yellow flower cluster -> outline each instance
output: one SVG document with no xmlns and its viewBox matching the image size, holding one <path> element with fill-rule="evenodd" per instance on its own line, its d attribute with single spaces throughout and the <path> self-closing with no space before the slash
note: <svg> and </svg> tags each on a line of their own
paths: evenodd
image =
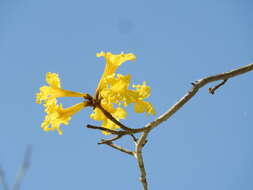
<svg viewBox="0 0 253 190">
<path fill-rule="evenodd" d="M 46 75 L 46 80 L 49 86 L 43 86 L 40 88 L 40 92 L 36 94 L 36 103 L 40 104 L 44 102 L 45 111 L 47 114 L 44 121 L 41 126 L 45 131 L 57 130 L 59 134 L 62 134 L 62 130 L 60 128 L 60 124 L 64 124 L 67 125 L 69 120 L 70 120 L 72 115 L 79 111 L 83 108 L 87 106 L 87 103 L 83 102 L 75 105 L 68 108 L 64 109 L 61 104 L 59 106 L 57 103 L 57 98 L 60 97 L 85 97 L 88 95 L 86 94 L 80 93 L 67 90 L 61 88 L 60 77 L 59 79 L 58 74 L 48 72 Z"/>
<path fill-rule="evenodd" d="M 148 115 L 154 115 L 155 111 L 151 103 L 145 101 L 143 100 L 150 96 L 150 87 L 146 85 L 146 83 L 135 85 L 134 84 L 130 90 L 130 84 L 131 76 L 118 74 L 115 73 L 118 68 L 123 62 L 135 60 L 135 55 L 131 53 L 127 54 L 123 54 L 123 53 L 115 55 L 109 52 L 102 52 L 97 54 L 97 57 L 105 56 L 106 63 L 104 72 L 100 80 L 96 91 L 95 98 L 100 100 L 101 106 L 107 111 L 116 119 L 118 120 L 126 118 L 127 114 L 126 110 L 123 108 L 130 104 L 134 104 L 134 111 L 137 113 L 145 113 Z M 46 80 L 49 86 L 42 86 L 36 96 L 36 102 L 40 104 L 43 102 L 47 114 L 44 121 L 41 126 L 45 131 L 56 130 L 61 134 L 60 124 L 64 124 L 67 125 L 72 116 L 83 108 L 88 106 L 88 101 L 80 103 L 68 108 L 64 109 L 61 104 L 57 105 L 57 97 L 82 97 L 87 99 L 88 95 L 84 93 L 75 92 L 67 90 L 61 88 L 60 80 L 57 74 L 53 73 L 46 73 Z M 115 130 L 119 128 L 119 127 L 106 117 L 100 109 L 96 107 L 90 117 L 95 120 L 102 122 L 102 127 Z M 109 133 L 103 132 L 107 135 Z"/>
<path fill-rule="evenodd" d="M 150 88 L 145 82 L 141 85 L 132 85 L 133 89 L 129 89 L 131 77 L 130 75 L 123 75 L 115 73 L 117 69 L 123 62 L 128 61 L 135 60 L 135 55 L 130 53 L 128 54 L 122 54 L 114 55 L 108 52 L 109 53 L 100 52 L 97 57 L 105 56 L 106 64 L 105 70 L 102 76 L 96 91 L 96 96 L 101 100 L 101 104 L 103 108 L 104 108 L 112 114 L 112 116 L 118 120 L 126 118 L 127 114 L 126 110 L 120 105 L 122 105 L 125 107 L 132 103 L 134 104 L 134 111 L 138 113 L 146 112 L 148 116 L 150 114 L 155 114 L 155 111 L 151 103 L 144 101 L 150 94 Z M 103 112 L 99 108 L 95 108 L 92 114 L 90 115 L 93 120 L 102 121 L 102 127 L 103 127 L 115 130 L 115 129 L 120 128 L 103 114 Z M 103 133 L 107 134 L 106 132 Z"/>
</svg>

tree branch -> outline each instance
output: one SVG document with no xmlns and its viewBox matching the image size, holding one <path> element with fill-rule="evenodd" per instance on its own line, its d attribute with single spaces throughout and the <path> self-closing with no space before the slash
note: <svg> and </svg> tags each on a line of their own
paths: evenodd
<svg viewBox="0 0 253 190">
<path fill-rule="evenodd" d="M 110 143 L 108 144 L 112 143 L 112 142 L 117 140 L 121 138 L 123 135 L 118 135 L 112 138 L 107 140 L 103 139 L 100 140 L 102 141 L 97 144 L 106 144 Z"/>
<path fill-rule="evenodd" d="M 227 79 L 224 80 L 220 83 L 214 87 L 212 88 L 210 88 L 208 89 L 209 93 L 213 94 L 214 95 L 216 90 L 222 86 L 227 82 Z"/>
<path fill-rule="evenodd" d="M 198 92 L 198 90 L 207 84 L 215 81 L 222 80 L 227 80 L 250 71 L 253 70 L 253 64 L 249 64 L 249 65 L 244 66 L 234 70 L 220 74 L 215 75 L 204 78 L 199 80 L 194 83 L 192 89 L 187 93 L 177 102 L 173 105 L 170 109 L 160 116 L 155 120 L 147 124 L 144 128 L 148 129 L 152 129 L 159 125 L 161 123 L 165 121 L 171 117 L 174 114 L 184 105 Z"/>
<path fill-rule="evenodd" d="M 124 148 L 118 145 L 114 144 L 110 142 L 106 143 L 104 143 L 104 144 L 109 146 L 124 153 L 126 153 L 132 156 L 136 155 L 135 154 L 134 152 Z"/>
<path fill-rule="evenodd" d="M 85 126 L 87 127 L 87 128 L 100 130 L 103 131 L 111 133 L 112 134 L 119 135 L 123 136 L 122 135 L 130 134 L 130 132 L 126 131 L 117 131 L 103 127 L 90 125 L 89 124 Z"/>
<path fill-rule="evenodd" d="M 150 131 L 150 129 L 149 129 L 145 131 L 144 131 L 141 136 L 137 143 L 136 142 L 135 157 L 137 161 L 140 172 L 140 177 L 139 179 L 143 186 L 143 190 L 148 190 L 148 185 L 146 177 L 146 172 L 143 159 L 142 153 L 142 149 L 144 146 L 145 145 L 147 136 Z"/>
</svg>

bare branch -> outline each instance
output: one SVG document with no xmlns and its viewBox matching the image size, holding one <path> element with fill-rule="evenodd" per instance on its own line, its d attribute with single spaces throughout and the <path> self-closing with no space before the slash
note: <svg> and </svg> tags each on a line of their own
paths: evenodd
<svg viewBox="0 0 253 190">
<path fill-rule="evenodd" d="M 112 134 L 119 135 L 125 135 L 130 133 L 127 131 L 117 131 L 103 127 L 90 125 L 89 124 L 85 126 L 87 127 L 87 128 L 100 130 L 103 131 L 108 132 Z"/>
<path fill-rule="evenodd" d="M 249 65 L 244 66 L 234 70 L 220 74 L 215 75 L 204 78 L 199 80 L 195 82 L 191 90 L 187 93 L 177 102 L 173 105 L 170 109 L 160 116 L 155 120 L 147 124 L 144 128 L 152 129 L 159 125 L 161 123 L 167 120 L 192 98 L 198 91 L 201 88 L 207 84 L 215 81 L 222 80 L 226 80 L 230 78 L 232 78 L 250 71 L 253 70 L 253 64 L 249 64 Z"/>
<path fill-rule="evenodd" d="M 143 132 L 140 138 L 137 142 L 135 151 L 135 155 L 138 165 L 140 172 L 140 177 L 139 179 L 143 186 L 143 190 L 148 190 L 148 185 L 146 177 L 146 172 L 143 159 L 142 153 L 142 149 L 146 143 L 147 142 L 146 139 L 151 129 L 147 129 L 147 130 Z"/>
<path fill-rule="evenodd" d="M 4 190 L 9 190 L 9 188 L 5 178 L 5 174 L 4 170 L 0 167 L 0 183 L 2 183 L 3 189 Z"/>
<path fill-rule="evenodd" d="M 139 140 L 132 134 L 130 134 L 130 135 L 135 143 Z"/>
<path fill-rule="evenodd" d="M 107 140 L 103 139 L 100 140 L 102 141 L 97 144 L 106 144 L 110 143 L 108 144 L 112 143 L 112 142 L 117 140 L 123 136 L 124 135 L 118 135 L 112 138 Z"/>
<path fill-rule="evenodd" d="M 24 158 L 23 163 L 17 175 L 16 180 L 13 187 L 13 190 L 19 190 L 23 179 L 26 172 L 29 168 L 30 166 L 30 162 L 32 150 L 31 146 L 28 146 L 26 150 Z"/>
<path fill-rule="evenodd" d="M 208 89 L 209 93 L 213 94 L 214 95 L 216 90 L 222 86 L 227 82 L 227 79 L 224 80 L 220 83 L 214 87 L 212 88 L 210 88 Z"/>
<path fill-rule="evenodd" d="M 124 148 L 120 146 L 109 142 L 110 143 L 105 143 L 105 145 L 107 145 L 111 147 L 124 153 L 126 153 L 132 156 L 136 155 L 135 154 L 134 152 Z"/>
</svg>

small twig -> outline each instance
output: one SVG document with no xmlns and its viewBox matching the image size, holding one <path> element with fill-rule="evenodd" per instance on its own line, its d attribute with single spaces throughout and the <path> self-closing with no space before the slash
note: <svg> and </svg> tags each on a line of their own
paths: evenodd
<svg viewBox="0 0 253 190">
<path fill-rule="evenodd" d="M 134 129 L 127 127 L 112 116 L 111 113 L 110 113 L 106 110 L 99 104 L 96 104 L 96 107 L 100 109 L 107 118 L 111 120 L 111 121 L 117 125 L 122 129 L 126 131 L 134 132 Z"/>
<path fill-rule="evenodd" d="M 87 127 L 87 128 L 100 130 L 103 131 L 108 132 L 112 134 L 119 135 L 123 135 L 130 134 L 130 132 L 128 131 L 117 131 L 103 127 L 90 125 L 89 124 L 85 126 Z"/>
<path fill-rule="evenodd" d="M 0 167 L 0 183 L 2 183 L 3 189 L 4 190 L 9 190 L 9 188 L 5 178 L 5 174 L 3 169 Z"/>
<path fill-rule="evenodd" d="M 103 139 L 102 138 L 100 142 L 97 143 L 100 144 L 105 144 L 112 143 L 112 142 L 117 140 L 123 136 L 124 135 L 118 135 L 112 138 L 107 140 Z"/>
<path fill-rule="evenodd" d="M 145 131 L 146 129 L 145 127 L 141 128 L 131 128 L 127 127 L 123 124 L 117 120 L 106 110 L 99 104 L 96 104 L 96 107 L 100 109 L 108 119 L 109 119 L 114 123 L 120 127 L 122 129 L 128 132 L 128 134 L 140 133 L 141 132 Z"/>
<path fill-rule="evenodd" d="M 32 151 L 31 146 L 28 146 L 26 150 L 24 158 L 23 163 L 20 170 L 19 171 L 17 175 L 16 180 L 13 187 L 13 190 L 19 190 L 23 179 L 26 172 L 29 168 L 30 167 L 30 163 L 31 155 Z"/>
<path fill-rule="evenodd" d="M 209 93 L 213 94 L 214 95 L 216 90 L 222 86 L 227 82 L 227 79 L 224 80 L 219 84 L 212 88 L 210 88 L 208 89 Z"/>
<path fill-rule="evenodd" d="M 130 135 L 135 143 L 139 140 L 132 134 L 130 134 Z"/>
<path fill-rule="evenodd" d="M 134 152 L 124 148 L 118 145 L 111 143 L 105 143 L 105 145 L 107 145 L 111 147 L 124 153 L 126 153 L 132 156 L 135 156 L 135 153 Z"/>
</svg>

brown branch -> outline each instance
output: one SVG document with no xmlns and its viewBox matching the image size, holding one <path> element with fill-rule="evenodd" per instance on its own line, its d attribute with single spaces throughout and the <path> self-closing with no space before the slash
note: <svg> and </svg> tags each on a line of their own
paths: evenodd
<svg viewBox="0 0 253 190">
<path fill-rule="evenodd" d="M 135 143 L 139 140 L 132 134 L 130 134 L 130 135 Z"/>
<path fill-rule="evenodd" d="M 144 128 L 148 129 L 152 129 L 154 128 L 171 117 L 174 114 L 184 105 L 198 92 L 198 90 L 207 84 L 215 81 L 222 80 L 226 80 L 230 78 L 232 78 L 250 71 L 253 70 L 253 64 L 249 64 L 249 65 L 244 66 L 234 70 L 220 74 L 215 75 L 204 78 L 199 80 L 195 82 L 191 90 L 187 93 L 177 102 L 168 110 L 163 114 L 160 116 L 155 120 L 147 124 Z"/>
<path fill-rule="evenodd" d="M 136 155 L 135 154 L 134 152 L 124 148 L 120 146 L 109 142 L 110 143 L 105 143 L 105 145 L 107 145 L 111 147 L 124 153 L 126 153 L 132 156 Z"/>
<path fill-rule="evenodd" d="M 213 94 L 214 95 L 216 90 L 222 86 L 227 82 L 227 79 L 224 80 L 220 83 L 214 87 L 212 88 L 210 88 L 208 89 L 209 93 Z"/>
<path fill-rule="evenodd" d="M 123 135 L 130 134 L 130 132 L 126 131 L 117 131 L 103 127 L 90 125 L 89 124 L 85 126 L 87 127 L 87 128 L 100 130 L 103 131 L 108 132 L 112 134 L 119 135 Z"/>
<path fill-rule="evenodd" d="M 101 141 L 97 144 L 106 144 L 110 143 L 108 144 L 112 143 L 112 142 L 117 140 L 121 138 L 123 135 L 118 135 L 110 139 L 104 140 L 106 139 L 101 139 Z"/>
<path fill-rule="evenodd" d="M 135 157 L 137 161 L 140 172 L 140 177 L 139 179 L 143 186 L 143 190 L 148 190 L 148 185 L 146 177 L 146 172 L 143 159 L 142 153 L 142 149 L 146 143 L 147 141 L 146 139 L 151 129 L 147 129 L 147 130 L 143 132 L 140 138 L 137 142 L 135 152 Z"/>
<path fill-rule="evenodd" d="M 105 109 L 99 104 L 96 104 L 96 107 L 100 109 L 107 118 L 111 120 L 111 121 L 117 125 L 122 129 L 126 131 L 134 132 L 134 129 L 127 127 L 116 119 L 109 113 L 111 112 L 109 112 Z"/>
</svg>

